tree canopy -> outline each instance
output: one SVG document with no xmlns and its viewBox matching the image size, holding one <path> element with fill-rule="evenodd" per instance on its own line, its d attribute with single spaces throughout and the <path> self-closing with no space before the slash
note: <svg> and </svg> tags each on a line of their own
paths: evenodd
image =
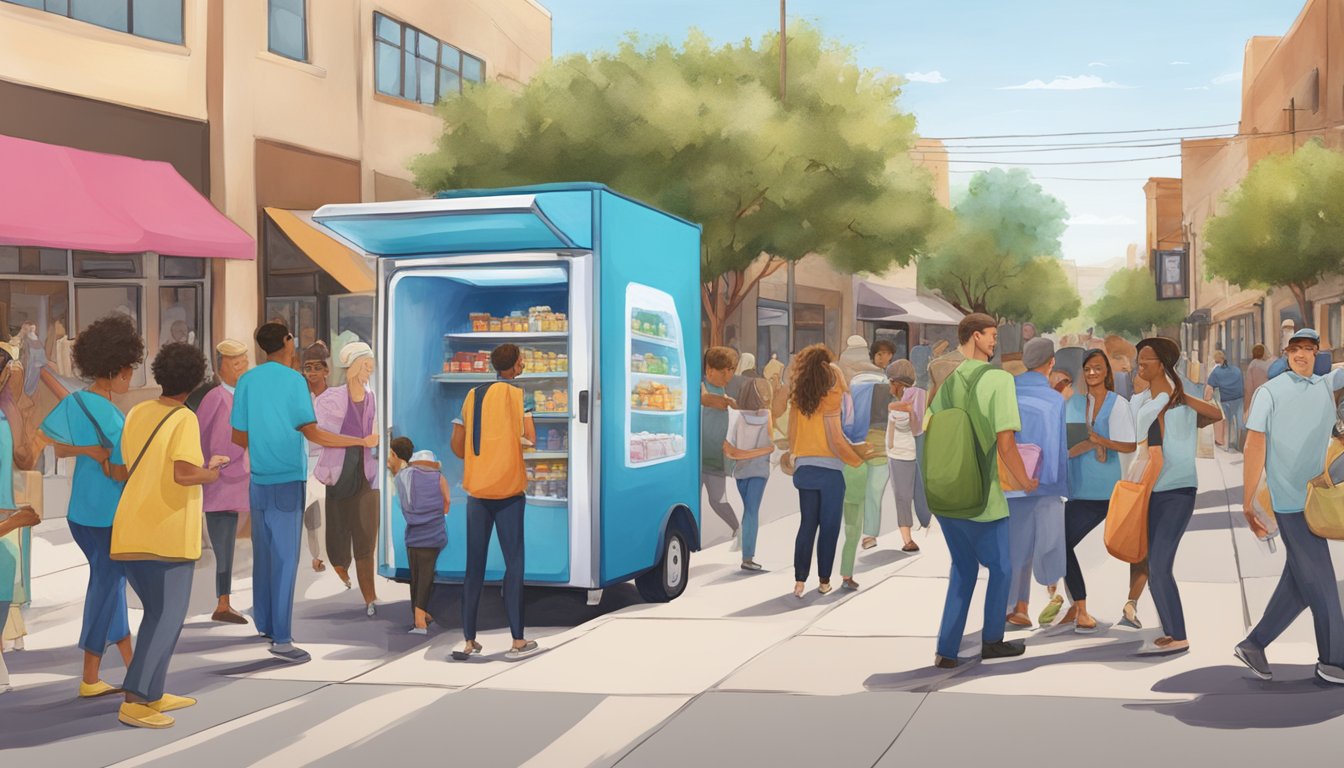
<svg viewBox="0 0 1344 768">
<path fill-rule="evenodd" d="M 1224 213 L 1208 220 L 1204 256 L 1207 274 L 1243 287 L 1266 286 L 1287 287 L 1297 299 L 1303 317 L 1312 317 L 1306 294 L 1325 274 L 1344 272 L 1344 154 L 1328 149 L 1314 139 L 1290 155 L 1271 155 L 1258 162 L 1238 187 L 1227 194 Z"/>
<path fill-rule="evenodd" d="M 1088 311 L 1098 326 L 1106 332 L 1134 338 L 1141 337 L 1153 327 L 1168 327 L 1180 324 L 1188 312 L 1186 300 L 1161 300 L 1157 298 L 1154 277 L 1146 268 L 1117 270 L 1107 281 L 1101 297 Z"/>
<path fill-rule="evenodd" d="M 1053 330 L 1076 315 L 1082 303 L 1059 262 L 1060 238 L 1066 228 L 1067 210 L 1062 202 L 1045 192 L 1024 169 L 994 169 L 975 174 L 967 192 L 954 208 L 955 224 L 950 234 L 920 261 L 920 280 L 926 287 L 939 290 L 945 299 L 964 312 L 982 312 L 1006 321 L 1032 322 L 1045 331 Z"/>
<path fill-rule="evenodd" d="M 428 190 L 593 180 L 702 225 L 702 296 L 712 342 L 720 342 L 723 323 L 764 277 L 811 253 L 824 255 L 842 272 L 878 272 L 911 262 L 947 216 L 933 198 L 931 178 L 908 157 L 914 141 L 914 118 L 898 109 L 899 79 L 859 68 L 851 50 L 824 39 L 816 28 L 801 23 L 789 30 L 787 100 L 779 97 L 778 34 L 716 47 L 696 31 L 681 46 L 629 37 L 615 52 L 571 55 L 550 62 L 521 88 L 494 84 L 473 87 L 438 106 L 445 128 L 436 151 L 412 162 L 418 187 Z"/>
</svg>

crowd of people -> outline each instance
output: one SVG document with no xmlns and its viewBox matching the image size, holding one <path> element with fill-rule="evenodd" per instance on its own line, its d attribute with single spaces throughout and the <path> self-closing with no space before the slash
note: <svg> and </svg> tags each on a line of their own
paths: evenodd
<svg viewBox="0 0 1344 768">
<path fill-rule="evenodd" d="M 988 659 L 1020 656 L 1026 643 L 1006 641 L 1007 633 L 1042 626 L 1071 627 L 1076 634 L 1096 634 L 1102 625 L 1089 609 L 1085 574 L 1075 550 L 1110 517 L 1139 521 L 1135 541 L 1106 546 L 1130 565 L 1130 588 L 1116 623 L 1140 630 L 1138 599 L 1149 589 L 1162 634 L 1139 652 L 1148 656 L 1186 652 L 1191 643 L 1174 569 L 1179 546 L 1194 514 L 1199 483 L 1196 462 L 1200 430 L 1218 424 L 1225 450 L 1245 453 L 1245 519 L 1258 538 L 1272 538 L 1263 516 L 1274 518 L 1287 551 L 1287 567 L 1263 619 L 1233 653 L 1261 679 L 1271 676 L 1264 649 L 1304 610 L 1312 610 L 1318 644 L 1317 677 L 1344 685 L 1344 620 L 1327 544 L 1304 520 L 1309 485 L 1321 483 L 1332 435 L 1344 448 L 1344 423 L 1337 414 L 1335 393 L 1344 388 L 1344 370 L 1319 370 L 1320 337 L 1313 329 L 1296 330 L 1272 364 L 1261 345 L 1246 377 L 1219 352 L 1203 387 L 1187 378 L 1181 346 L 1166 337 L 1146 338 L 1132 348 L 1133 360 L 1099 346 L 1084 350 L 1079 370 L 1056 369 L 1056 344 L 1046 337 L 1030 338 L 1010 362 L 995 367 L 999 324 L 987 315 L 973 314 L 960 321 L 957 346 L 893 361 L 894 345 L 852 337 L 839 357 L 822 344 L 804 348 L 785 367 L 773 360 L 762 375 L 753 360 L 724 346 L 706 350 L 702 394 L 703 483 L 712 510 L 731 527 L 744 570 L 758 570 L 756 542 L 763 493 L 774 463 L 792 478 L 800 508 L 794 552 L 795 596 L 803 597 L 815 558 L 820 594 L 829 593 L 838 548 L 842 588 L 856 590 L 854 552 L 876 546 L 886 488 L 894 495 L 903 552 L 918 552 L 910 531 L 936 517 L 953 561 L 933 665 L 947 670 L 961 665 L 963 635 L 981 566 L 988 570 L 980 656 Z M 1045 590 L 1047 603 L 1034 622 L 1029 612 L 1034 582 Z M 740 521 L 725 492 L 727 476 L 735 478 L 743 505 Z M 1272 510 L 1257 514 L 1256 489 L 1265 484 Z"/>
</svg>

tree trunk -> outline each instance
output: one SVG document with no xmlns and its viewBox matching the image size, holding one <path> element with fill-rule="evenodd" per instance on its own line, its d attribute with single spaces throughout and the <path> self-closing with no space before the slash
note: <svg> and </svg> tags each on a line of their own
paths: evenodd
<svg viewBox="0 0 1344 768">
<path fill-rule="evenodd" d="M 1307 298 L 1307 291 L 1310 286 L 1309 284 L 1292 284 L 1286 287 L 1288 287 L 1296 300 L 1302 319 L 1303 325 L 1299 327 L 1314 328 L 1316 324 L 1311 311 L 1311 303 Z"/>
<path fill-rule="evenodd" d="M 760 259 L 746 270 L 727 272 L 716 279 L 702 284 L 702 310 L 709 326 L 701 336 L 707 347 L 725 344 L 724 331 L 730 315 L 738 309 L 753 289 L 765 278 L 775 273 L 786 264 L 786 260 L 766 255 L 762 264 Z M 759 262 L 759 270 L 752 271 Z"/>
</svg>

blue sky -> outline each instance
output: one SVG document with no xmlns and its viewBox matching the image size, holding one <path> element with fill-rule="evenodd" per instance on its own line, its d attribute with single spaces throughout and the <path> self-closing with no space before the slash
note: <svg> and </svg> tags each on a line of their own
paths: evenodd
<svg viewBox="0 0 1344 768">
<path fill-rule="evenodd" d="M 1239 119 L 1242 54 L 1250 36 L 1286 34 L 1306 0 L 1129 0 L 1125 2 L 1082 2 L 1078 0 L 788 0 L 789 18 L 808 20 L 855 49 L 860 65 L 917 78 L 906 85 L 899 105 L 917 116 L 921 136 L 947 137 L 1170 128 L 1234 123 Z M 777 0 L 541 0 L 552 13 L 555 55 L 612 48 L 628 31 L 680 41 L 695 26 L 719 42 L 758 36 L 778 27 Z M 1124 257 L 1126 244 L 1144 239 L 1142 178 L 1180 175 L 1180 159 L 1155 159 L 1142 162 L 1029 167 L 1044 188 L 1065 202 L 1073 219 L 1064 238 L 1065 257 L 1092 264 Z M 973 145 L 1119 141 L 1152 144 L 1175 141 L 1175 137 L 1236 132 L 1234 127 L 1166 133 L 954 143 L 951 159 L 1006 164 L 1145 158 L 1179 154 L 1179 146 L 1116 148 L 1021 153 L 1014 149 L 978 149 L 1012 154 L 971 154 Z M 992 166 L 953 162 L 952 189 L 965 185 L 970 172 Z M 1069 181 L 1056 178 L 1104 179 L 1108 181 Z"/>
</svg>

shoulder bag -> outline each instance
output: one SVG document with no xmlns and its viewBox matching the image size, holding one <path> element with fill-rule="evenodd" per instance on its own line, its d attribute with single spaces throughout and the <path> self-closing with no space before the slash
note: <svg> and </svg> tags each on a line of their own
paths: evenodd
<svg viewBox="0 0 1344 768">
<path fill-rule="evenodd" d="M 178 406 L 171 409 L 167 415 L 161 420 L 152 432 L 128 471 L 127 483 L 134 474 L 155 438 L 159 433 L 162 428 L 174 414 L 186 407 L 184 406 Z"/>
<path fill-rule="evenodd" d="M 1148 557 L 1148 509 L 1152 486 L 1142 480 L 1146 474 L 1148 460 L 1145 452 L 1144 458 L 1133 462 L 1127 475 L 1115 485 L 1110 498 L 1104 531 L 1104 541 L 1108 552 L 1119 560 L 1129 563 L 1140 563 Z M 1158 419 L 1164 430 L 1164 417 L 1159 415 Z"/>
</svg>

